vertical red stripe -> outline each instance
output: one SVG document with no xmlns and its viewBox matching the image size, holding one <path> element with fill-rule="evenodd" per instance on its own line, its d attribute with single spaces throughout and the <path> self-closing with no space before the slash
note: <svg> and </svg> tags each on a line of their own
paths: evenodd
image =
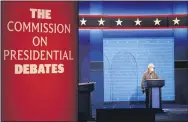
<svg viewBox="0 0 188 122">
<path fill-rule="evenodd" d="M 77 13 L 76 2 L 2 2 L 2 59 L 2 121 L 69 121 L 76 121 L 77 117 L 77 52 Z M 60 61 L 62 60 L 49 60 L 45 61 L 41 60 L 37 61 L 29 60 L 3 60 L 4 50 L 39 50 L 37 51 L 46 50 L 72 50 L 72 57 L 75 59 L 71 61 L 69 60 Z M 42 23 L 71 24 L 71 34 L 44 33 L 36 32 L 22 32 L 8 31 L 7 24 L 9 21 L 18 22 L 23 22 L 27 23 L 31 22 L 36 23 Z M 64 64 L 65 71 L 61 74 L 30 74 L 26 75 L 24 74 L 16 75 L 14 72 L 14 64 Z M 31 16 L 30 8 L 45 9 L 50 9 L 52 19 L 46 20 L 36 19 L 32 19 Z M 43 37 L 47 37 L 48 41 L 47 46 L 40 47 L 36 47 L 32 44 L 32 40 L 34 36 Z"/>
</svg>

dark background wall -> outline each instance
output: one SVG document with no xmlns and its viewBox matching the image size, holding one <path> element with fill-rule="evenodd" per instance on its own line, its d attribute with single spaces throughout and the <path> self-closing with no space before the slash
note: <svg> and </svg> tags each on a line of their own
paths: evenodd
<svg viewBox="0 0 188 122">
<path fill-rule="evenodd" d="M 80 82 L 85 82 L 89 80 L 96 82 L 96 86 L 92 98 L 94 104 L 100 103 L 104 103 L 104 74 L 103 70 L 90 70 L 90 63 L 93 62 L 92 64 L 96 62 L 100 62 L 102 63 L 105 58 L 103 55 L 103 46 L 102 41 L 104 37 L 104 33 L 107 33 L 101 30 L 79 30 L 79 62 L 80 66 L 79 70 L 80 76 Z M 148 15 L 155 14 L 159 15 L 164 14 L 188 14 L 188 2 L 79 2 L 79 14 L 101 14 L 110 15 L 114 14 L 119 15 L 117 14 L 126 15 L 144 15 L 142 14 Z M 162 36 L 166 36 L 171 35 L 174 39 L 174 52 L 175 62 L 182 61 L 188 61 L 188 28 L 183 29 L 171 29 L 171 31 L 165 31 L 160 34 Z M 188 104 L 188 68 L 182 67 L 175 67 L 175 99 L 176 103 L 183 104 Z M 116 36 L 121 37 L 119 36 L 125 37 L 128 35 L 121 33 L 116 33 Z M 109 38 L 114 35 L 113 30 L 107 34 Z M 138 31 L 134 36 L 141 36 Z M 157 31 L 153 33 L 159 34 L 161 32 Z"/>
</svg>

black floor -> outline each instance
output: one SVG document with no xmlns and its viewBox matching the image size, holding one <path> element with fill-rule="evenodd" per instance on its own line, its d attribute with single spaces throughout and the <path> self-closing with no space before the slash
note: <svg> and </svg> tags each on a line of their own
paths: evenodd
<svg viewBox="0 0 188 122">
<path fill-rule="evenodd" d="M 155 122 L 188 122 L 188 111 L 180 111 L 182 112 L 178 111 L 174 112 L 173 110 L 173 112 L 169 111 L 167 112 L 165 112 L 161 114 L 156 114 L 155 117 Z M 97 122 L 92 120 L 90 121 L 87 122 Z M 116 122 L 118 122 L 117 120 Z"/>
<path fill-rule="evenodd" d="M 163 107 L 164 113 L 157 113 L 155 116 L 155 122 L 188 122 L 188 105 L 184 105 L 170 104 L 165 104 L 167 105 L 163 105 Z M 97 108 L 112 108 L 113 110 L 114 106 L 113 107 L 109 105 L 110 106 L 106 106 L 102 105 L 104 106 L 98 106 L 98 107 L 96 106 L 93 108 L 93 112 L 92 113 L 94 118 L 96 117 L 96 113 L 95 112 Z M 143 105 L 133 105 L 131 108 L 143 108 Z M 125 105 L 120 105 L 115 107 L 119 108 L 127 108 L 127 106 Z M 90 122 L 96 122 L 94 121 L 87 121 Z M 130 106 L 128 107 L 130 108 Z M 118 122 L 117 120 L 116 122 Z"/>
<path fill-rule="evenodd" d="M 183 109 L 179 110 L 178 109 L 176 110 L 169 110 L 161 114 L 156 114 L 155 117 L 155 121 L 158 122 L 188 122 L 188 113 L 187 109 Z"/>
</svg>

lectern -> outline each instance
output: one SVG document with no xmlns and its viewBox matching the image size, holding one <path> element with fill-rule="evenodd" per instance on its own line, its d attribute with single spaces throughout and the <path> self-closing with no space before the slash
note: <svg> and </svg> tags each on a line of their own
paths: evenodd
<svg viewBox="0 0 188 122">
<path fill-rule="evenodd" d="M 162 109 L 161 98 L 161 88 L 165 85 L 165 81 L 160 79 L 148 79 L 150 80 L 146 80 L 144 83 L 144 87 L 149 91 L 145 93 L 148 93 L 149 99 L 149 108 L 155 108 Z"/>
<path fill-rule="evenodd" d="M 78 114 L 79 120 L 83 120 L 85 121 L 89 119 L 92 119 L 92 115 L 91 100 L 91 92 L 94 91 L 94 86 L 95 82 L 88 82 L 84 83 L 79 83 L 78 90 L 78 108 L 79 116 Z"/>
</svg>

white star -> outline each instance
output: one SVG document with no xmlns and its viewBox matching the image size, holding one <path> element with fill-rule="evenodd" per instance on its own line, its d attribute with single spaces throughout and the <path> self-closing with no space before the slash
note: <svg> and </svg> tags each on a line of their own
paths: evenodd
<svg viewBox="0 0 188 122">
<path fill-rule="evenodd" d="M 172 20 L 174 21 L 174 25 L 177 24 L 179 25 L 179 21 L 181 21 L 177 19 L 177 16 L 176 19 Z"/>
<path fill-rule="evenodd" d="M 104 25 L 105 20 L 102 20 L 102 17 L 99 21 L 98 19 L 99 25 L 99 26 L 102 25 Z"/>
<path fill-rule="evenodd" d="M 119 24 L 120 26 L 123 21 L 121 21 L 119 18 L 118 21 L 116 21 L 118 27 Z"/>
<path fill-rule="evenodd" d="M 142 21 L 137 18 L 137 20 L 133 22 L 137 23 L 136 24 L 136 25 L 140 25 L 140 24 Z"/>
<path fill-rule="evenodd" d="M 83 17 L 81 21 L 80 19 L 81 25 L 86 25 L 87 20 L 86 19 L 85 21 Z"/>
<path fill-rule="evenodd" d="M 155 25 L 160 25 L 161 20 L 160 19 L 159 21 L 157 17 L 155 21 L 154 19 Z"/>
</svg>

